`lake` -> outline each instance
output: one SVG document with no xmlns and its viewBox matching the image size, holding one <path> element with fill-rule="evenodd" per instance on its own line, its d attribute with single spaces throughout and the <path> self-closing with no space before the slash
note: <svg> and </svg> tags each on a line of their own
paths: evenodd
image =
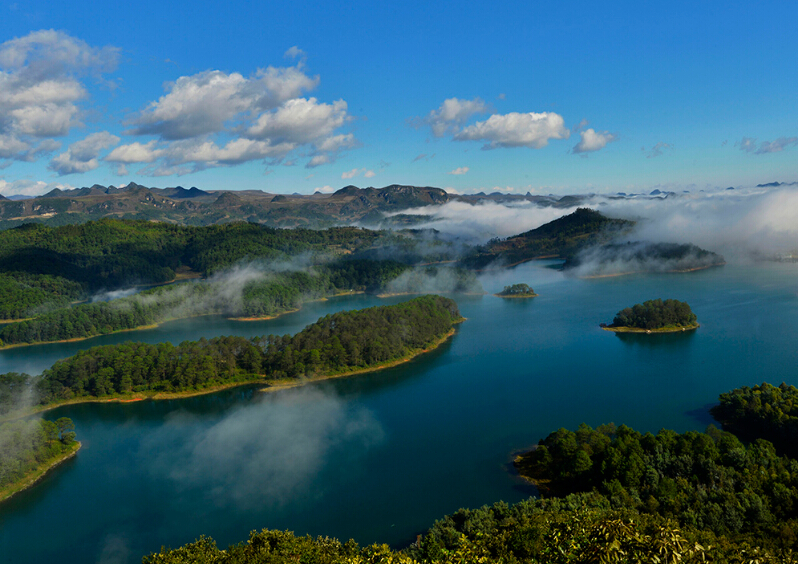
<svg viewBox="0 0 798 564">
<path fill-rule="evenodd" d="M 566 277 L 550 263 L 536 261 L 483 280 L 490 293 L 517 281 L 530 284 L 540 296 L 529 300 L 454 296 L 466 320 L 443 347 L 396 368 L 274 393 L 242 388 L 181 400 L 66 406 L 47 413 L 47 418 L 72 417 L 83 446 L 77 456 L 48 475 L 39 485 L 0 505 L 0 563 L 134 563 L 163 545 L 175 547 L 209 534 L 222 546 L 245 540 L 251 530 L 266 528 L 405 546 L 437 519 L 462 507 L 474 507 L 500 500 L 514 503 L 536 492 L 507 470 L 514 451 L 528 447 L 558 428 L 616 422 L 643 431 L 704 429 L 712 421 L 707 411 L 722 391 L 763 382 L 797 384 L 798 346 L 798 264 L 733 265 L 691 273 L 644 275 L 583 280 Z M 150 330 L 112 335 L 77 343 L 43 345 L 0 351 L 0 371 L 38 372 L 81 348 L 126 340 L 179 341 L 223 334 L 253 335 L 294 333 L 326 313 L 402 301 L 356 295 L 307 304 L 301 311 L 266 322 L 234 322 L 212 316 L 178 321 Z M 653 298 L 674 298 L 689 302 L 702 325 L 697 331 L 663 335 L 617 335 L 598 328 L 622 308 Z"/>
</svg>

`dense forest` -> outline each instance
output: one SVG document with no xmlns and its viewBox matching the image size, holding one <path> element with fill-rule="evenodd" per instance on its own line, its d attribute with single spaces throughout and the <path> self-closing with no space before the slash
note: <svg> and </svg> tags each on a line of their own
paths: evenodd
<svg viewBox="0 0 798 564">
<path fill-rule="evenodd" d="M 564 270 L 578 269 L 581 276 L 594 276 L 620 274 L 628 274 L 638 272 L 674 272 L 695 270 L 725 264 L 725 259 L 720 255 L 692 244 L 658 243 L 643 241 L 630 242 L 623 243 L 612 243 L 591 247 L 583 250 L 567 260 L 563 265 Z"/>
<path fill-rule="evenodd" d="M 30 472 L 53 461 L 66 454 L 74 451 L 77 447 L 75 439 L 74 424 L 70 419 L 63 417 L 54 422 L 38 419 L 10 421 L 0 424 L 0 493 L 11 493 L 5 491 L 26 478 Z"/>
<path fill-rule="evenodd" d="M 757 386 L 749 387 L 745 386 L 720 395 L 720 404 L 711 409 L 711 413 L 726 429 L 746 439 L 761 437 L 773 443 L 779 452 L 794 457 L 798 457 L 798 389 L 794 386 L 783 383 L 777 387 L 766 383 Z"/>
<path fill-rule="evenodd" d="M 503 290 L 495 295 L 502 297 L 533 297 L 537 295 L 531 287 L 524 283 L 512 284 L 514 285 L 505 286 Z"/>
<path fill-rule="evenodd" d="M 190 227 L 143 221 L 103 220 L 54 228 L 36 224 L 28 224 L 0 232 L 0 288 L 5 290 L 0 301 L 0 319 L 12 319 L 31 316 L 39 308 L 52 302 L 56 306 L 104 290 L 112 290 L 137 284 L 157 284 L 173 280 L 181 266 L 206 277 L 243 261 L 287 261 L 299 255 L 341 256 L 370 247 L 379 239 L 391 243 L 400 236 L 351 227 L 332 228 L 321 231 L 306 229 L 275 229 L 247 223 L 228 224 L 205 227 Z"/>
<path fill-rule="evenodd" d="M 466 292 L 483 293 L 482 287 L 473 273 L 459 269 L 431 267 L 412 267 L 390 260 L 343 260 L 302 270 L 271 273 L 251 269 L 203 281 L 157 287 L 130 297 L 104 302 L 82 304 L 50 311 L 35 318 L 10 324 L 0 329 L 0 346 L 83 338 L 160 323 L 170 319 L 199 315 L 216 314 L 247 318 L 272 316 L 299 308 L 304 301 L 347 291 L 365 291 L 376 293 L 395 291 L 397 281 L 405 293 L 448 292 L 462 293 Z"/>
<path fill-rule="evenodd" d="M 718 564 L 795 564 L 798 560 L 790 553 L 777 549 L 767 549 L 717 536 L 710 532 L 681 527 L 672 520 L 627 509 L 613 509 L 609 500 L 596 493 L 570 495 L 561 499 L 532 499 L 511 505 L 502 502 L 472 510 L 462 509 L 438 521 L 411 546 L 403 550 L 393 550 L 383 543 L 360 547 L 353 539 L 344 543 L 328 537 L 297 536 L 290 532 L 269 530 L 253 531 L 247 540 L 220 550 L 211 538 L 204 537 L 177 549 L 164 548 L 143 558 L 143 564 L 278 564 L 298 562 L 320 564 L 412 564 L 416 563 L 441 564 L 590 564 L 607 563 L 630 564 L 692 564 L 711 562 Z"/>
<path fill-rule="evenodd" d="M 170 343 L 151 344 L 130 342 L 90 348 L 59 362 L 37 378 L 16 374 L 0 375 L 0 414 L 13 409 L 22 397 L 32 397 L 41 405 L 77 398 L 93 398 L 138 392 L 179 392 L 200 390 L 224 384 L 262 379 L 307 378 L 319 375 L 330 375 L 371 368 L 406 356 L 429 346 L 449 333 L 454 323 L 462 320 L 455 302 L 445 297 L 428 295 L 390 306 L 380 306 L 354 311 L 345 311 L 325 316 L 295 335 L 271 336 L 249 339 L 238 337 L 218 337 L 184 342 L 176 346 Z"/>
<path fill-rule="evenodd" d="M 687 303 L 672 299 L 647 300 L 641 304 L 637 304 L 630 308 L 625 308 L 617 313 L 610 328 L 630 328 L 646 330 L 651 330 L 667 328 L 691 328 L 697 326 L 697 318 Z"/>
<path fill-rule="evenodd" d="M 664 429 L 655 435 L 639 433 L 625 426 L 604 425 L 595 430 L 584 424 L 575 432 L 562 428 L 539 442 L 537 448 L 517 458 L 516 466 L 521 474 L 533 480 L 542 491 L 562 495 L 578 492 L 596 491 L 606 497 L 614 508 L 630 509 L 677 520 L 681 526 L 708 530 L 715 534 L 774 548 L 798 549 L 798 460 L 778 456 L 772 444 L 761 438 L 745 446 L 733 434 L 710 427 L 705 433 L 689 432 L 681 434 Z"/>
</svg>

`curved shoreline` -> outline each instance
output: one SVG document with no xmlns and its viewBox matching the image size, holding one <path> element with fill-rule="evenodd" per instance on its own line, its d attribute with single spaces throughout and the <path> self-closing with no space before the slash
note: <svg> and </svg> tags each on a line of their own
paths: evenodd
<svg viewBox="0 0 798 564">
<path fill-rule="evenodd" d="M 73 450 L 62 455 L 43 466 L 38 467 L 30 471 L 30 473 L 18 481 L 5 487 L 0 492 L 0 503 L 1 503 L 11 498 L 15 495 L 32 487 L 37 483 L 44 478 L 44 476 L 61 464 L 75 456 L 82 446 L 82 443 L 76 441 L 76 445 Z"/>
<path fill-rule="evenodd" d="M 495 293 L 497 294 L 493 294 L 494 296 L 507 299 L 516 299 L 533 298 L 538 296 L 538 294 L 537 293 L 518 295 L 503 295 L 499 293 Z"/>
<path fill-rule="evenodd" d="M 324 374 L 307 378 L 285 379 L 271 379 L 260 376 L 249 379 L 221 384 L 198 390 L 171 392 L 151 391 L 99 398 L 94 397 L 65 400 L 19 412 L 8 413 L 0 417 L 0 422 L 24 417 L 48 411 L 68 405 L 75 405 L 87 403 L 129 403 L 147 400 L 165 400 L 186 398 L 210 394 L 231 388 L 256 385 L 265 385 L 257 391 L 264 392 L 277 391 L 331 379 L 377 371 L 397 366 L 438 348 L 456 333 L 456 329 L 452 327 L 449 332 L 434 341 L 424 349 L 413 350 L 406 356 L 375 365 L 344 372 Z M 462 318 L 452 323 L 458 324 L 466 320 Z"/>
<path fill-rule="evenodd" d="M 577 278 L 584 279 L 595 279 L 608 278 L 641 274 L 656 274 L 663 273 L 667 274 L 674 273 L 683 273 L 699 271 L 727 265 L 725 262 L 720 263 L 696 267 L 681 269 L 674 269 L 661 271 L 643 270 L 623 272 L 604 274 L 587 275 L 583 276 L 577 276 Z M 563 269 L 567 272 L 568 269 Z"/>
<path fill-rule="evenodd" d="M 600 327 L 604 330 L 616 333 L 654 334 L 675 333 L 695 330 L 700 327 L 700 323 L 696 323 L 690 326 L 668 327 L 650 330 L 646 329 L 625 326 L 621 327 L 612 327 L 608 326 Z"/>
</svg>

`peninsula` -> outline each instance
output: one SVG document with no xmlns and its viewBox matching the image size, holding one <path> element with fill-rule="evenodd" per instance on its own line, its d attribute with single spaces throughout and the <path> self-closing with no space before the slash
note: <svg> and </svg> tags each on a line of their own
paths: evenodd
<svg viewBox="0 0 798 564">
<path fill-rule="evenodd" d="M 375 370 L 400 363 L 437 347 L 453 334 L 453 326 L 463 320 L 454 301 L 441 296 L 427 295 L 394 305 L 340 312 L 325 316 L 295 335 L 273 335 L 251 339 L 229 336 L 182 343 L 177 346 L 170 343 L 149 344 L 128 342 L 91 348 L 58 362 L 37 378 L 16 374 L 0 375 L 0 416 L 13 417 L 28 414 L 14 412 L 19 398 L 29 394 L 39 399 L 32 409 L 39 411 L 67 403 L 173 397 L 211 392 L 222 388 L 251 383 L 264 383 L 285 387 L 326 378 Z"/>
</svg>

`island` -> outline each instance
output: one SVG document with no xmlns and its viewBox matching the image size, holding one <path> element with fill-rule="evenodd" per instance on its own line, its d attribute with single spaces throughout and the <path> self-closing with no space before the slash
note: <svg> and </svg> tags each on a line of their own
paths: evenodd
<svg viewBox="0 0 798 564">
<path fill-rule="evenodd" d="M 506 287 L 500 292 L 493 295 L 504 298 L 530 298 L 538 296 L 531 287 L 524 283 L 518 283 Z"/>
<path fill-rule="evenodd" d="M 19 420 L 6 422 L 0 425 L 0 502 L 31 486 L 41 479 L 46 473 L 76 454 L 81 445 L 76 439 L 74 423 L 70 418 L 62 417 L 55 421 L 37 420 Z"/>
<path fill-rule="evenodd" d="M 311 381 L 381 369 L 407 361 L 442 344 L 454 333 L 454 325 L 464 320 L 454 300 L 436 295 L 426 295 L 394 305 L 340 312 L 324 316 L 295 335 L 273 335 L 249 339 L 233 336 L 187 341 L 176 346 L 168 342 L 154 344 L 129 342 L 86 349 L 69 358 L 57 362 L 39 377 L 15 374 L 0 375 L 0 417 L 18 417 L 30 413 L 31 409 L 19 410 L 20 397 L 38 398 L 32 409 L 40 411 L 67 403 L 140 399 L 149 398 L 158 399 L 200 394 L 249 383 L 261 383 L 281 388 L 299 385 Z"/>
<path fill-rule="evenodd" d="M 699 325 L 696 317 L 687 303 L 672 299 L 657 299 L 646 301 L 640 304 L 625 308 L 617 313 L 611 325 L 601 324 L 602 329 L 615 332 L 652 333 L 661 333 L 678 332 L 696 329 Z"/>
</svg>

